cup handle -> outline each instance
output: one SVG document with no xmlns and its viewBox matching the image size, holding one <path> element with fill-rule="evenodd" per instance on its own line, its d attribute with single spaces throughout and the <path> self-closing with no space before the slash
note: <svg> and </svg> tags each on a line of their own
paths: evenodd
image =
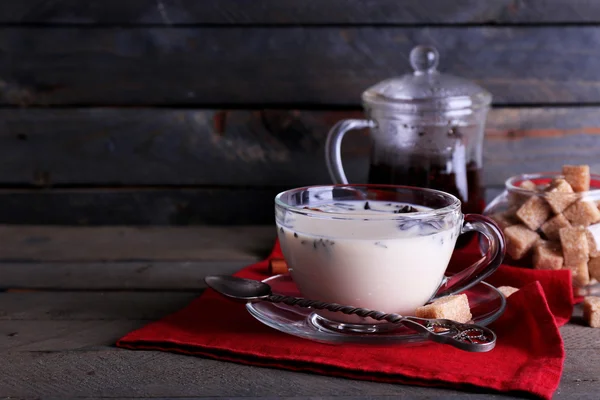
<svg viewBox="0 0 600 400">
<path fill-rule="evenodd" d="M 325 146 L 326 165 L 333 183 L 338 184 L 349 184 L 344 171 L 341 158 L 341 142 L 346 132 L 350 130 L 367 128 L 375 126 L 373 122 L 369 120 L 359 119 L 345 119 L 347 120 L 342 120 L 335 124 L 329 132 Z"/>
<path fill-rule="evenodd" d="M 500 228 L 489 218 L 481 215 L 471 214 L 464 215 L 464 222 L 461 230 L 461 234 L 472 232 L 480 232 L 486 240 L 481 240 L 481 250 L 483 254 L 482 258 L 467 268 L 454 275 L 445 277 L 432 300 L 445 296 L 455 294 L 465 290 L 473 286 L 489 276 L 501 265 L 505 254 L 505 238 Z"/>
</svg>

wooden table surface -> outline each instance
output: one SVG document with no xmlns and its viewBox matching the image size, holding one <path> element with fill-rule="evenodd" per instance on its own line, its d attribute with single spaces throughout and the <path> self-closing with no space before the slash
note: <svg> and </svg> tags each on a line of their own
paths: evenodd
<svg viewBox="0 0 600 400">
<path fill-rule="evenodd" d="M 213 397 L 246 398 L 302 398 L 309 397 L 346 399 L 395 397 L 400 398 L 505 398 L 507 395 L 460 392 L 449 390 L 367 382 L 255 367 L 153 351 L 131 351 L 115 348 L 114 342 L 124 334 L 183 307 L 202 292 L 204 275 L 216 273 L 229 273 L 266 256 L 274 238 L 274 229 L 270 227 L 186 228 L 142 228 L 116 227 L 94 228 L 0 226 L 0 261 L 0 284 L 4 291 L 0 293 L 0 398 L 190 398 Z M 598 399 L 600 390 L 600 330 L 583 327 L 579 309 L 572 322 L 561 329 L 567 352 L 563 377 L 555 399 Z"/>
</svg>

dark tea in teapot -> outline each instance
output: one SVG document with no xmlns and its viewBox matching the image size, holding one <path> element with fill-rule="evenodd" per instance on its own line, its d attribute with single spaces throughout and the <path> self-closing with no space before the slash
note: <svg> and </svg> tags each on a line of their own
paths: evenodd
<svg viewBox="0 0 600 400">
<path fill-rule="evenodd" d="M 404 151 L 398 148 L 380 147 L 374 146 L 371 157 L 368 178 L 368 183 L 402 185 L 436 189 L 455 195 L 461 200 L 463 213 L 482 213 L 484 206 L 484 192 L 481 180 L 481 152 L 478 147 L 467 149 L 463 143 L 464 135 L 472 135 L 477 133 L 455 128 L 445 129 L 447 137 L 455 137 L 456 144 L 438 152 L 426 151 L 419 151 L 419 146 L 413 147 Z M 428 131 L 424 130 L 420 131 L 420 137 L 426 140 L 426 136 L 430 135 L 434 138 L 439 137 L 440 132 L 432 132 L 430 127 Z M 477 135 L 473 136 L 468 142 L 477 141 Z"/>
</svg>

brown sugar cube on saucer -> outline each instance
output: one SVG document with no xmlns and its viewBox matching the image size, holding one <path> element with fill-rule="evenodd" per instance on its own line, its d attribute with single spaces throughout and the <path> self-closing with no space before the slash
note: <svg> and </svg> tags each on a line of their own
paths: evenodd
<svg viewBox="0 0 600 400">
<path fill-rule="evenodd" d="M 562 173 L 566 181 L 571 185 L 572 189 L 576 192 L 581 192 L 588 191 L 590 187 L 590 170 L 588 165 L 564 165 L 562 168 Z"/>
<path fill-rule="evenodd" d="M 533 264 L 535 269 L 548 270 L 558 270 L 562 268 L 564 263 L 564 259 L 560 248 L 560 244 L 541 240 L 535 244 L 533 252 Z"/>
<path fill-rule="evenodd" d="M 514 287 L 508 286 L 501 286 L 496 289 L 499 291 L 506 297 L 508 297 L 519 290 L 519 289 Z"/>
<path fill-rule="evenodd" d="M 504 230 L 504 234 L 507 242 L 507 252 L 514 260 L 518 260 L 524 257 L 534 245 L 539 238 L 539 235 L 525 226 L 520 224 L 521 225 L 514 225 L 509 227 Z"/>
<path fill-rule="evenodd" d="M 596 258 L 591 258 L 588 263 L 588 267 L 590 278 L 596 280 L 600 280 L 600 257 L 594 257 Z"/>
<path fill-rule="evenodd" d="M 559 235 L 564 258 L 564 262 L 567 267 L 580 265 L 582 263 L 587 263 L 589 255 L 589 248 L 587 240 L 586 229 L 582 227 L 567 227 L 559 229 Z"/>
<path fill-rule="evenodd" d="M 559 241 L 559 230 L 562 228 L 571 226 L 569 222 L 565 216 L 561 214 L 558 214 L 547 221 L 541 226 L 541 230 L 544 234 L 548 240 L 555 241 Z"/>
<path fill-rule="evenodd" d="M 534 231 L 538 229 L 547 220 L 548 220 L 552 213 L 549 205 L 544 199 L 536 196 L 532 196 L 517 210 L 516 215 L 528 228 Z"/>
<path fill-rule="evenodd" d="M 573 189 L 566 180 L 558 178 L 553 181 L 545 191 L 545 199 L 554 213 L 559 214 L 565 210 L 569 206 L 577 200 L 577 195 L 573 195 Z"/>
<path fill-rule="evenodd" d="M 570 264 L 565 266 L 565 268 L 571 270 L 572 274 L 572 281 L 575 286 L 582 287 L 586 286 L 590 283 L 590 279 L 588 266 L 588 262 L 587 261 L 574 264 Z"/>
<path fill-rule="evenodd" d="M 449 319 L 461 323 L 465 323 L 471 320 L 472 316 L 466 294 L 460 294 L 443 297 L 427 305 L 417 308 L 415 312 L 415 316 L 420 318 L 435 319 Z"/>
<path fill-rule="evenodd" d="M 564 210 L 564 215 L 569 221 L 573 225 L 584 226 L 588 226 L 597 222 L 600 221 L 600 210 L 596 207 L 595 203 L 588 201 L 583 201 L 581 202 L 577 202 L 573 204 Z"/>
<path fill-rule="evenodd" d="M 589 296 L 584 298 L 583 307 L 583 315 L 585 320 L 590 327 L 596 328 L 600 328 L 600 297 Z"/>
</svg>

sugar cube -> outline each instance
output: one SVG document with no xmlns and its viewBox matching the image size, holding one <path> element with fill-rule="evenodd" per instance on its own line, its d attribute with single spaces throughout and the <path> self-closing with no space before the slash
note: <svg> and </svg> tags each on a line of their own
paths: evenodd
<svg viewBox="0 0 600 400">
<path fill-rule="evenodd" d="M 502 230 L 510 226 L 518 224 L 519 222 L 515 217 L 508 212 L 504 212 L 506 213 L 497 213 L 490 216 L 497 224 L 500 228 Z"/>
<path fill-rule="evenodd" d="M 526 190 L 536 191 L 537 190 L 537 186 L 533 181 L 529 180 L 525 180 L 521 182 L 520 181 L 519 187 Z"/>
<path fill-rule="evenodd" d="M 548 240 L 555 241 L 559 241 L 559 230 L 562 228 L 571 226 L 569 222 L 565 216 L 561 214 L 558 214 L 547 221 L 541 226 L 541 230 L 544 234 Z"/>
<path fill-rule="evenodd" d="M 508 286 L 501 286 L 496 289 L 499 291 L 506 297 L 508 297 L 519 290 L 519 289 L 514 287 Z"/>
<path fill-rule="evenodd" d="M 591 233 L 595 240 L 598 247 L 600 247 L 600 223 L 596 224 L 594 224 L 587 227 L 587 230 Z"/>
<path fill-rule="evenodd" d="M 514 225 L 509 227 L 504 230 L 504 234 L 507 242 L 507 252 L 514 260 L 518 260 L 524 257 L 534 245 L 539 238 L 539 235 L 522 224 Z"/>
<path fill-rule="evenodd" d="M 600 210 L 596 207 L 595 203 L 588 201 L 581 201 L 573 204 L 564 210 L 564 215 L 569 221 L 572 225 L 579 226 L 588 226 L 597 222 L 600 221 Z"/>
<path fill-rule="evenodd" d="M 545 198 L 554 213 L 559 214 L 570 205 L 577 200 L 577 195 L 573 195 L 573 189 L 566 180 L 559 178 L 553 180 L 549 187 L 545 191 Z"/>
<path fill-rule="evenodd" d="M 590 283 L 590 279 L 588 267 L 588 263 L 588 261 L 581 262 L 574 264 L 570 264 L 566 265 L 567 269 L 571 270 L 572 274 L 572 280 L 574 285 L 581 287 L 588 285 Z"/>
<path fill-rule="evenodd" d="M 559 235 L 562 248 L 565 266 L 570 267 L 572 266 L 578 268 L 581 263 L 587 263 L 589 254 L 589 249 L 585 227 L 566 227 L 559 230 Z"/>
<path fill-rule="evenodd" d="M 564 165 L 562 168 L 562 173 L 566 181 L 570 184 L 572 188 L 575 192 L 579 192 L 588 191 L 590 187 L 590 170 L 588 165 Z"/>
<path fill-rule="evenodd" d="M 583 307 L 583 315 L 585 320 L 590 327 L 596 328 L 600 328 L 600 297 L 589 296 L 584 298 Z"/>
<path fill-rule="evenodd" d="M 588 243 L 589 252 L 589 256 L 593 258 L 595 257 L 599 257 L 600 255 L 600 248 L 593 233 L 589 230 L 589 226 L 587 230 L 586 228 L 586 236 Z"/>
<path fill-rule="evenodd" d="M 594 257 L 596 258 L 591 258 L 588 263 L 588 267 L 590 278 L 597 280 L 600 280 L 600 257 Z"/>
<path fill-rule="evenodd" d="M 560 244 L 541 240 L 535 244 L 532 257 L 534 268 L 544 270 L 558 270 L 562 268 L 564 261 L 560 247 Z"/>
<path fill-rule="evenodd" d="M 425 318 L 438 319 L 436 318 L 448 319 L 463 323 L 469 322 L 471 320 L 472 316 L 466 294 L 461 294 L 459 295 L 452 295 L 440 298 L 432 303 L 418 308 L 416 309 L 415 316 L 421 318 Z"/>
<path fill-rule="evenodd" d="M 511 191 L 508 195 L 508 200 L 510 205 L 518 207 L 522 205 L 530 196 L 530 195 L 513 192 Z M 532 191 L 537 191 L 537 186 L 533 181 L 529 180 L 524 180 L 517 185 L 520 189 Z"/>
<path fill-rule="evenodd" d="M 518 210 L 516 213 L 517 217 L 530 229 L 534 231 L 538 229 L 551 215 L 551 209 L 547 202 L 542 198 L 538 196 L 531 196 Z"/>
</svg>

